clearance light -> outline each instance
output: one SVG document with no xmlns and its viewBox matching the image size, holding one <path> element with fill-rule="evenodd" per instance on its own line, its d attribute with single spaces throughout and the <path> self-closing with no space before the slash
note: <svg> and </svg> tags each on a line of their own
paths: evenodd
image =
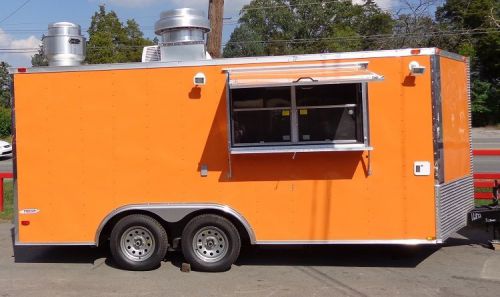
<svg viewBox="0 0 500 297">
<path fill-rule="evenodd" d="M 409 67 L 410 72 L 412 76 L 419 76 L 424 74 L 425 72 L 425 66 L 423 66 L 419 65 L 419 63 L 415 61 L 411 61 L 413 62 L 410 62 L 408 67 Z"/>
<path fill-rule="evenodd" d="M 19 73 L 26 73 L 27 72 L 27 68 L 19 68 L 17 69 Z"/>
<path fill-rule="evenodd" d="M 417 55 L 421 53 L 420 49 L 412 49 L 411 52 L 412 55 Z"/>
<path fill-rule="evenodd" d="M 30 221 L 21 221 L 21 225 L 26 226 L 30 225 Z"/>
</svg>

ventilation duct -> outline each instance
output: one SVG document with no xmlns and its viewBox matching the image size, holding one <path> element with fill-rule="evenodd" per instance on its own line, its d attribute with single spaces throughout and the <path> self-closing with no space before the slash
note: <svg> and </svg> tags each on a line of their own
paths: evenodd
<svg viewBox="0 0 500 297">
<path fill-rule="evenodd" d="M 161 13 L 160 18 L 155 24 L 155 33 L 161 37 L 161 42 L 158 47 L 145 47 L 143 53 L 143 62 L 156 61 L 176 61 L 199 60 L 209 59 L 210 57 L 206 51 L 205 35 L 210 31 L 209 20 L 205 17 L 203 12 L 199 10 L 188 8 L 183 8 L 166 11 Z"/>
<path fill-rule="evenodd" d="M 79 25 L 67 22 L 57 22 L 49 24 L 48 29 L 48 34 L 42 38 L 44 53 L 49 63 L 49 66 L 78 66 L 84 61 L 86 53 L 86 39 L 81 34 L 81 28 Z"/>
</svg>

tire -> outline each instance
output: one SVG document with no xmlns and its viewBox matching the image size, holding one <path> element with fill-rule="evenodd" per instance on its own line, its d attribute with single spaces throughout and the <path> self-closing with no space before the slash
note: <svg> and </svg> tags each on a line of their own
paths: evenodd
<svg viewBox="0 0 500 297">
<path fill-rule="evenodd" d="M 113 228 L 110 238 L 110 248 L 111 254 L 114 260 L 119 267 L 125 269 L 138 271 L 151 270 L 159 267 L 167 252 L 168 244 L 167 233 L 160 223 L 151 217 L 140 214 L 133 214 L 125 217 L 119 220 Z"/>
<path fill-rule="evenodd" d="M 192 268 L 197 271 L 218 272 L 229 270 L 231 266 L 237 259 L 239 255 L 241 246 L 240 236 L 237 229 L 229 220 L 217 215 L 208 214 L 198 216 L 189 221 L 185 227 L 182 234 L 181 245 L 183 254 L 187 262 L 191 264 Z"/>
</svg>

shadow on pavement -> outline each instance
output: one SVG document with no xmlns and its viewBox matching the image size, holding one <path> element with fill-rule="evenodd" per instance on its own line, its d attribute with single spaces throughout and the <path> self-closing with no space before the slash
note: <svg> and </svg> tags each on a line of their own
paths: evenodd
<svg viewBox="0 0 500 297">
<path fill-rule="evenodd" d="M 0 155 L 0 161 L 2 161 L 12 159 L 12 154 L 8 154 L 10 155 Z"/>
<path fill-rule="evenodd" d="M 377 245 L 315 245 L 313 246 L 266 246 L 254 247 L 243 252 L 236 264 L 239 265 L 261 265 L 284 266 L 335 266 L 358 267 L 414 267 L 438 250 L 440 246 L 411 246 Z"/>
<path fill-rule="evenodd" d="M 14 230 L 12 227 L 11 231 L 14 255 L 16 263 L 88 263 L 92 264 L 95 260 L 108 256 L 105 248 L 98 248 L 87 246 L 14 246 Z"/>
<path fill-rule="evenodd" d="M 459 238 L 453 237 L 447 240 L 442 246 L 453 246 L 474 245 L 478 245 L 482 246 L 486 248 L 490 248 L 491 246 L 490 242 L 493 238 L 492 230 L 485 227 L 473 226 L 468 226 L 456 232 L 465 238 Z"/>
<path fill-rule="evenodd" d="M 333 266 L 356 267 L 415 267 L 442 247 L 472 245 L 488 246 L 489 234 L 483 229 L 467 227 L 458 232 L 459 236 L 448 239 L 444 245 L 422 245 L 418 246 L 386 245 L 307 245 L 252 246 L 244 248 L 241 253 L 236 265 L 241 266 L 251 265 L 268 266 Z M 105 245 L 99 248 L 76 246 L 61 247 L 55 246 L 41 246 L 25 247 L 19 246 L 14 248 L 16 263 L 93 263 L 100 258 L 107 258 L 105 262 L 107 266 L 119 269 L 113 262 Z M 180 268 L 184 260 L 181 252 L 167 252 L 167 261 L 173 265 Z"/>
</svg>

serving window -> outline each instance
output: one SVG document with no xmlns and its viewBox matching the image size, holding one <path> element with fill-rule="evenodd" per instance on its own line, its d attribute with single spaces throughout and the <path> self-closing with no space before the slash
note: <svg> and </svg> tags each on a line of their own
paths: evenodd
<svg viewBox="0 0 500 297">
<path fill-rule="evenodd" d="M 294 67 L 282 67 L 229 69 L 228 110 L 230 129 L 230 147 L 231 153 L 311 152 L 318 151 L 369 150 L 367 91 L 367 81 L 380 80 L 384 78 L 368 71 L 364 63 L 339 63 L 328 65 L 302 65 Z"/>
</svg>

